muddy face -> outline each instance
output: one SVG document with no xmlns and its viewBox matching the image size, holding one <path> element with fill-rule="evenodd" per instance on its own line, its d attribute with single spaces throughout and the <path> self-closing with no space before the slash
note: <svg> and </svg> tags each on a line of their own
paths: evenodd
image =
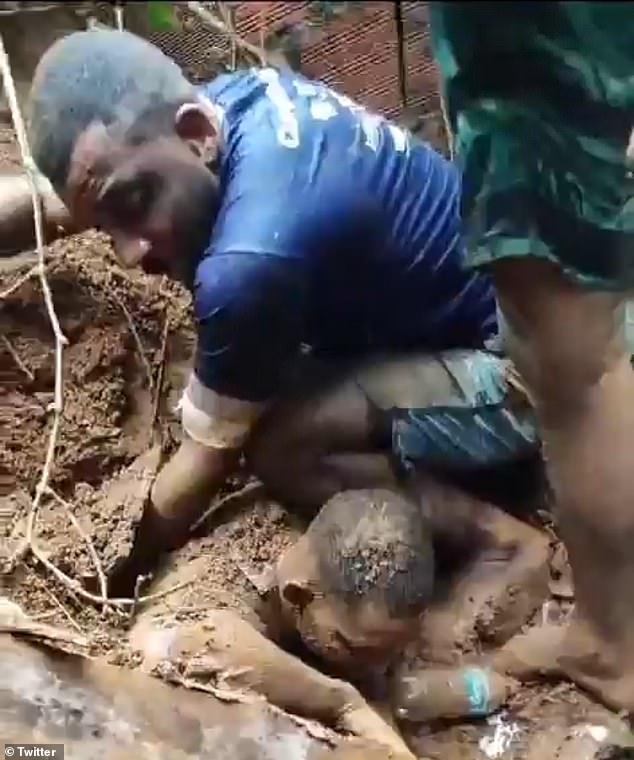
<svg viewBox="0 0 634 760">
<path fill-rule="evenodd" d="M 74 218 L 83 225 L 97 227 L 110 234 L 117 259 L 126 267 L 141 266 L 147 273 L 166 274 L 187 283 L 191 281 L 194 265 L 207 244 L 216 217 L 219 195 L 218 180 L 208 165 L 215 155 L 217 145 L 201 132 L 201 139 L 184 139 L 177 132 L 132 146 L 111 128 L 107 129 L 101 124 L 92 124 L 79 138 L 73 152 L 65 199 Z"/>
<path fill-rule="evenodd" d="M 315 599 L 297 615 L 297 628 L 305 644 L 318 655 L 344 672 L 361 675 L 369 668 L 378 668 L 387 665 L 417 633 L 418 618 L 395 619 L 391 617 L 384 605 L 368 600 L 351 605 L 331 596 Z"/>
<path fill-rule="evenodd" d="M 276 573 L 283 613 L 287 623 L 297 631 L 308 648 L 343 673 L 353 676 L 364 673 L 369 668 L 384 667 L 411 640 L 416 637 L 419 625 L 419 615 L 398 619 L 390 615 L 385 604 L 370 597 L 357 599 L 352 603 L 347 599 L 325 591 L 325 584 L 321 582 L 315 559 L 306 541 L 301 540 L 281 557 Z"/>
</svg>

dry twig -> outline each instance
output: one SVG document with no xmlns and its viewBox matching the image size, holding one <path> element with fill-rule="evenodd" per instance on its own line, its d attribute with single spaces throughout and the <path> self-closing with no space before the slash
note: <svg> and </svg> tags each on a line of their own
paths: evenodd
<svg viewBox="0 0 634 760">
<path fill-rule="evenodd" d="M 59 323 L 46 274 L 44 247 L 44 231 L 42 215 L 42 205 L 37 184 L 38 171 L 31 154 L 24 122 L 19 106 L 10 64 L 2 36 L 0 34 L 0 65 L 5 93 L 8 102 L 24 168 L 29 184 L 33 207 L 36 247 L 38 258 L 37 270 L 49 319 L 53 330 L 55 341 L 55 375 L 54 400 L 52 405 L 53 417 L 45 460 L 40 479 L 36 487 L 28 518 L 26 535 L 27 549 L 31 544 L 37 510 L 48 483 L 54 460 L 55 451 L 63 407 L 63 390 L 62 369 L 63 349 L 67 342 Z"/>
<path fill-rule="evenodd" d="M 50 599 L 61 612 L 69 623 L 74 627 L 76 631 L 82 635 L 86 634 L 67 609 L 59 600 L 51 590 L 44 584 L 42 584 L 45 592 Z M 34 620 L 37 618 L 32 616 Z"/>
<path fill-rule="evenodd" d="M 104 598 L 85 589 L 79 580 L 72 578 L 62 571 L 49 560 L 36 544 L 31 543 L 30 548 L 32 555 L 63 585 L 78 596 L 89 602 L 121 609 L 136 605 L 139 606 L 148 602 L 161 599 L 191 584 L 192 580 L 175 585 L 163 591 L 140 597 L 136 600 L 129 598 Z"/>
<path fill-rule="evenodd" d="M 18 368 L 26 375 L 30 382 L 34 381 L 35 377 L 33 373 L 25 364 L 8 338 L 4 335 L 1 336 L 6 349 L 13 359 Z"/>
<path fill-rule="evenodd" d="M 236 46 L 254 57 L 260 65 L 267 66 L 267 60 L 265 52 L 239 35 L 234 31 L 228 27 L 226 23 L 216 17 L 199 2 L 187 2 L 186 6 L 189 10 L 200 18 L 205 24 L 227 36 Z"/>
<path fill-rule="evenodd" d="M 262 483 L 258 481 L 251 481 L 238 490 L 229 493 L 219 499 L 214 501 L 211 505 L 195 523 L 191 527 L 190 532 L 194 532 L 202 525 L 203 525 L 210 516 L 233 501 L 238 501 L 248 495 L 259 491 L 263 491 L 264 487 Z"/>
<path fill-rule="evenodd" d="M 137 576 L 135 583 L 133 603 L 130 607 L 129 612 L 129 618 L 133 619 L 137 611 L 139 604 L 140 596 L 140 592 L 142 587 L 145 582 L 151 578 L 151 574 L 142 574 Z"/>
<path fill-rule="evenodd" d="M 26 273 L 20 277 L 9 287 L 0 293 L 0 300 L 3 300 L 7 298 L 20 288 L 23 284 L 29 280 L 39 272 L 39 264 L 33 267 Z"/>
<path fill-rule="evenodd" d="M 146 373 L 147 380 L 150 391 L 154 390 L 154 385 L 151 366 L 139 335 L 131 315 L 125 304 L 113 290 L 112 295 L 121 309 L 125 316 L 129 326 Z"/>
<path fill-rule="evenodd" d="M 155 384 L 154 383 L 155 393 L 152 410 L 151 427 L 152 435 L 154 436 L 158 422 L 159 412 L 165 365 L 167 344 L 170 324 L 169 315 L 166 315 L 162 335 L 161 344 L 158 361 Z"/>
<path fill-rule="evenodd" d="M 47 487 L 46 491 L 65 511 L 69 520 L 86 546 L 95 570 L 98 579 L 101 596 L 103 600 L 107 600 L 107 582 L 101 561 L 96 550 L 93 542 L 83 529 L 74 514 L 71 505 L 54 491 L 51 487 Z"/>
</svg>

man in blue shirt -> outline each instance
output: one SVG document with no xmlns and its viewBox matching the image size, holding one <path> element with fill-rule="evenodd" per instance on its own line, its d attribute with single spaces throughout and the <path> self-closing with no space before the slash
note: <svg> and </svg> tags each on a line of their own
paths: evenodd
<svg viewBox="0 0 634 760">
<path fill-rule="evenodd" d="M 484 468 L 534 453 L 537 442 L 527 406 L 507 364 L 483 348 L 496 333 L 496 307 L 491 283 L 485 275 L 464 270 L 459 216 L 460 178 L 453 166 L 405 131 L 324 86 L 287 71 L 252 70 L 221 77 L 197 90 L 185 80 L 177 66 L 154 47 L 128 33 L 96 31 L 74 34 L 54 44 L 39 64 L 31 92 L 30 137 L 35 160 L 79 227 L 96 226 L 110 233 L 117 256 L 125 265 L 180 278 L 192 289 L 199 338 L 193 373 L 180 403 L 185 439 L 158 478 L 129 563 L 117 581 L 128 587 L 159 550 L 178 544 L 243 453 L 270 490 L 286 502 L 313 511 L 339 490 L 393 485 L 397 471 L 420 464 L 441 470 Z"/>
</svg>

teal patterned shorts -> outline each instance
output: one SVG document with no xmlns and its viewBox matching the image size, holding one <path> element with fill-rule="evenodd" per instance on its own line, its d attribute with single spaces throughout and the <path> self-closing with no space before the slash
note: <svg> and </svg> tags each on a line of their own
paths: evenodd
<svg viewBox="0 0 634 760">
<path fill-rule="evenodd" d="M 359 372 L 355 380 L 376 407 L 388 413 L 391 426 L 393 454 L 403 470 L 412 471 L 418 469 L 456 474 L 496 468 L 538 454 L 540 446 L 534 411 L 509 360 L 484 350 L 454 350 L 435 354 L 424 354 L 379 362 Z"/>
</svg>

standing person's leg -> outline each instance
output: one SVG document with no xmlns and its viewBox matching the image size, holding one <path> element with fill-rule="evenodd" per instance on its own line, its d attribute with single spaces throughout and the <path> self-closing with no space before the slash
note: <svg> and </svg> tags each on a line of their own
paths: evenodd
<svg viewBox="0 0 634 760">
<path fill-rule="evenodd" d="M 577 609 L 559 660 L 569 674 L 615 707 L 634 710 L 634 555 L 634 381 L 623 337 L 624 293 L 634 285 L 634 216 L 629 208 L 634 184 L 625 159 L 634 117 L 634 56 L 628 35 L 632 17 L 629 5 L 617 3 L 433 3 L 432 26 L 456 138 L 458 156 L 465 169 L 465 217 L 473 234 L 473 264 L 491 265 L 503 311 L 509 323 L 508 348 L 536 404 L 562 531 L 570 555 L 576 583 Z"/>
</svg>

